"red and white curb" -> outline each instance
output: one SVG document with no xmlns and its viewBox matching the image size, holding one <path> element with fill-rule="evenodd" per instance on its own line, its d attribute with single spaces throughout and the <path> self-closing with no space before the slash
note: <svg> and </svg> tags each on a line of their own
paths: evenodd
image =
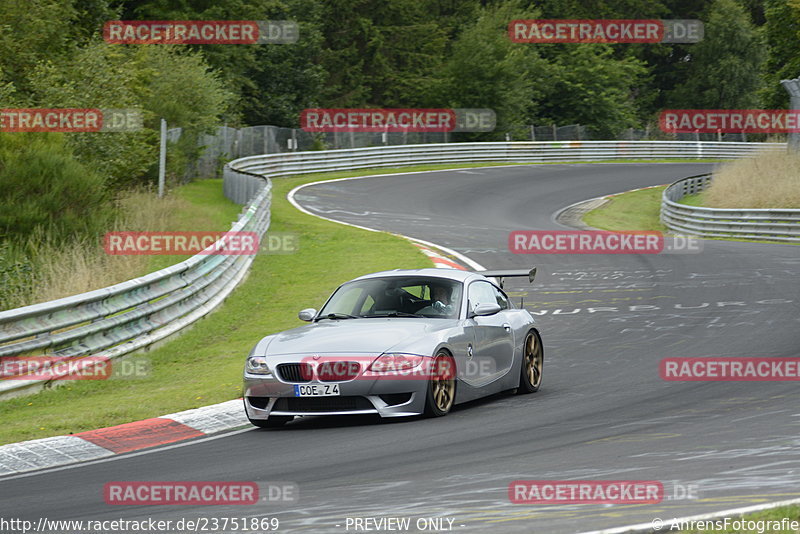
<svg viewBox="0 0 800 534">
<path fill-rule="evenodd" d="M 16 474 L 97 459 L 222 432 L 249 425 L 240 398 L 222 403 L 135 422 L 70 435 L 45 438 L 0 446 L 0 476 Z"/>
<path fill-rule="evenodd" d="M 88 461 L 228 431 L 249 425 L 240 398 L 214 405 L 189 410 L 163 416 L 70 435 L 45 438 L 0 446 L 0 476 L 11 475 Z M 432 244 L 412 241 L 433 263 L 437 268 L 454 268 L 464 270 L 463 266 L 449 259 L 437 251 Z"/>
<path fill-rule="evenodd" d="M 11 475 L 98 459 L 223 432 L 249 425 L 240 398 L 222 403 L 135 422 L 70 435 L 45 438 L 0 446 L 0 476 Z M 435 267 L 467 270 L 464 266 L 444 256 L 441 252 L 456 258 L 476 270 L 483 270 L 482 266 L 462 254 L 438 245 L 399 234 L 393 234 L 407 239 L 420 249 L 433 263 Z M 302 188 L 314 184 L 305 184 L 289 192 L 288 199 L 299 210 L 312 216 L 371 231 L 376 230 L 326 218 L 303 209 L 294 199 L 294 193 Z"/>
<path fill-rule="evenodd" d="M 430 247 L 415 241 L 411 240 L 412 244 L 419 248 L 434 264 L 436 268 L 444 268 L 466 270 L 462 265 L 451 260 L 441 254 Z"/>
</svg>

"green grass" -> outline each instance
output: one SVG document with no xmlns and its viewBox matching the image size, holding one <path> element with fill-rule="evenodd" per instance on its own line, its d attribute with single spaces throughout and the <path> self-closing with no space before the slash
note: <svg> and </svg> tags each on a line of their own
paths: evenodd
<svg viewBox="0 0 800 534">
<path fill-rule="evenodd" d="M 132 357 L 148 359 L 151 371 L 147 378 L 98 381 L 78 381 L 33 395 L 0 402 L 0 444 L 73 433 L 139 420 L 234 399 L 241 395 L 241 375 L 244 358 L 258 339 L 265 335 L 300 325 L 295 313 L 305 307 L 319 307 L 338 284 L 362 274 L 385 269 L 428 267 L 431 262 L 406 240 L 384 233 L 370 232 L 318 219 L 299 212 L 286 201 L 286 194 L 297 185 L 322 179 L 317 176 L 278 179 L 274 181 L 271 231 L 298 233 L 300 250 L 294 254 L 257 256 L 248 277 L 215 313 L 202 320 L 186 333 L 148 352 Z M 189 192 L 203 197 L 207 183 L 189 186 Z M 229 224 L 235 217 L 218 213 Z"/>
<path fill-rule="evenodd" d="M 610 201 L 599 208 L 587 212 L 582 219 L 588 225 L 598 229 L 612 231 L 657 231 L 667 233 L 668 229 L 659 220 L 661 197 L 666 185 L 646 189 L 622 193 L 612 196 Z M 728 237 L 704 237 L 700 239 L 762 243 L 776 243 L 800 245 L 786 242 Z M 688 195 L 682 199 L 681 203 L 693 206 L 703 206 L 703 192 L 695 194 Z"/>
<path fill-rule="evenodd" d="M 293 188 L 304 183 L 341 177 L 520 164 L 486 162 L 466 164 L 445 164 L 316 174 L 290 178 L 280 178 L 274 181 L 271 231 L 298 233 L 300 249 L 295 255 L 259 255 L 254 262 L 248 277 L 218 310 L 181 336 L 147 352 L 129 357 L 148 361 L 150 373 L 146 378 L 99 381 L 78 381 L 33 395 L 0 401 L 0 444 L 91 430 L 230 400 L 240 396 L 243 359 L 259 337 L 299 325 L 295 312 L 306 307 L 319 307 L 338 284 L 361 274 L 385 269 L 426 267 L 430 261 L 407 241 L 384 233 L 369 232 L 322 220 L 300 213 L 284 197 Z M 223 198 L 220 180 L 203 180 L 180 188 L 175 193 L 189 201 L 190 209 L 177 215 L 179 229 L 228 229 L 241 208 Z M 182 257 L 153 255 L 150 265 L 154 270 L 182 261 Z M 630 224 L 638 223 L 642 217 L 632 213 Z M 644 160 L 619 160 L 614 162 L 636 162 Z"/>
<path fill-rule="evenodd" d="M 605 230 L 618 231 L 638 230 L 647 231 L 667 231 L 659 219 L 659 211 L 662 193 L 666 186 L 657 187 L 628 192 L 613 196 L 606 204 L 585 214 L 582 221 L 593 227 Z"/>
<path fill-rule="evenodd" d="M 705 196 L 702 192 L 698 193 L 687 195 L 680 199 L 679 203 L 695 207 L 703 207 L 705 204 Z"/>
<path fill-rule="evenodd" d="M 242 207 L 230 201 L 224 196 L 222 188 L 222 179 L 207 179 L 190 183 L 176 189 L 171 193 L 190 204 L 190 209 L 180 210 L 174 214 L 172 231 L 226 231 L 230 229 L 231 223 L 237 219 Z M 190 256 L 152 255 L 148 263 L 148 272 L 156 271 L 186 260 Z"/>
<path fill-rule="evenodd" d="M 794 521 L 800 522 L 800 506 L 796 505 L 792 505 L 744 515 L 744 521 L 775 521 L 779 522 L 784 518 Z M 712 533 L 717 534 L 760 534 L 766 532 L 773 534 L 797 534 L 800 530 L 763 528 L 768 524 L 764 523 L 760 529 L 756 523 L 756 529 L 735 529 L 731 528 L 723 529 L 714 529 L 713 525 L 711 529 L 693 530 L 682 530 L 681 533 L 688 534 Z M 731 524 L 739 518 L 731 517 L 729 524 Z M 668 532 L 670 528 L 666 527 L 661 531 Z M 709 521 L 724 521 L 722 519 Z"/>
</svg>

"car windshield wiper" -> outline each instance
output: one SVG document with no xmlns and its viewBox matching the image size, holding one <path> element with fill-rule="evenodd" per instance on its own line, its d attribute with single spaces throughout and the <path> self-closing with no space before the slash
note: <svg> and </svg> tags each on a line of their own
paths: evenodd
<svg viewBox="0 0 800 534">
<path fill-rule="evenodd" d="M 383 313 L 379 314 L 363 315 L 361 317 L 369 318 L 382 317 L 417 317 L 422 318 L 426 316 L 418 314 L 399 311 L 394 311 L 392 312 Z"/>
<path fill-rule="evenodd" d="M 330 313 L 322 316 L 317 320 L 322 319 L 353 319 L 358 317 L 356 316 L 344 313 L 340 313 L 336 312 L 338 313 Z"/>
</svg>

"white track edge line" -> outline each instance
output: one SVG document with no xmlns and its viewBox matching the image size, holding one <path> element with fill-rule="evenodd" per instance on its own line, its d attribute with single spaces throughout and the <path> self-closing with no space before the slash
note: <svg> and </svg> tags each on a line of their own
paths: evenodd
<svg viewBox="0 0 800 534">
<path fill-rule="evenodd" d="M 379 174 L 364 176 L 339 178 L 328 180 L 321 180 L 300 185 L 295 187 L 287 194 L 287 198 L 294 207 L 305 214 L 328 221 L 369 231 L 376 232 L 382 232 L 397 236 L 412 242 L 416 242 L 431 247 L 435 248 L 455 257 L 468 265 L 475 270 L 486 270 L 483 266 L 465 255 L 451 249 L 435 243 L 398 233 L 388 232 L 346 222 L 316 214 L 306 209 L 299 204 L 295 198 L 296 193 L 306 187 L 322 184 L 336 182 L 388 176 L 395 176 L 436 172 L 449 172 L 464 169 L 440 169 L 442 170 L 424 171 L 417 171 L 404 173 Z M 513 166 L 494 166 L 492 167 L 475 167 L 478 168 L 504 168 Z"/>
<path fill-rule="evenodd" d="M 405 173 L 379 174 L 366 176 L 352 177 L 347 177 L 329 180 L 322 180 L 301 185 L 294 188 L 287 194 L 287 198 L 292 205 L 300 211 L 308 215 L 333 222 L 374 232 L 381 232 L 379 230 L 341 221 L 315 214 L 300 206 L 294 197 L 296 193 L 306 187 L 320 184 L 333 182 L 385 176 L 393 176 L 442 171 L 416 171 Z M 786 501 L 780 501 L 747 507 L 673 519 L 665 522 L 661 530 L 674 524 L 684 521 L 698 520 L 708 518 L 722 517 L 726 515 L 745 513 L 769 509 L 791 504 L 800 504 L 800 498 Z M 660 532 L 654 529 L 651 522 L 600 530 L 582 532 L 581 534 L 611 534 Z M 462 254 L 437 244 L 397 233 L 385 232 L 408 240 L 437 248 L 464 261 L 476 270 L 486 270 L 481 265 Z M 561 209 L 557 213 L 564 211 L 570 207 L 592 200 L 607 198 L 613 195 L 605 195 L 574 203 Z M 460 170 L 458 169 L 446 169 L 443 171 Z M 553 221 L 557 215 L 553 214 Z"/>
</svg>

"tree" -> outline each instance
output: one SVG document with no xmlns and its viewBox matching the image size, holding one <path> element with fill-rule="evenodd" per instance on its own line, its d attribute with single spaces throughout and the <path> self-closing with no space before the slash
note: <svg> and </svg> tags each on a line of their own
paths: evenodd
<svg viewBox="0 0 800 534">
<path fill-rule="evenodd" d="M 715 0 L 709 9 L 703 41 L 693 45 L 685 81 L 675 88 L 669 100 L 670 107 L 678 109 L 742 109 L 755 107 L 758 103 L 757 92 L 761 84 L 759 73 L 763 59 L 761 41 L 744 8 L 735 0 Z"/>
<path fill-rule="evenodd" d="M 269 124 L 286 127 L 298 127 L 300 111 L 307 108 L 320 107 L 322 94 L 327 76 L 324 67 L 319 64 L 323 43 L 322 27 L 323 8 L 317 0 L 289 0 L 286 4 L 286 11 L 276 16 L 281 20 L 294 20 L 298 22 L 300 38 L 297 43 L 282 45 L 256 45 L 254 49 L 254 60 L 244 72 L 249 83 L 242 85 L 240 110 L 244 122 L 253 125 Z"/>
<path fill-rule="evenodd" d="M 783 79 L 792 79 L 800 76 L 800 53 L 798 53 L 798 39 L 800 39 L 800 2 L 793 0 L 765 0 L 765 36 L 768 56 L 764 66 L 764 87 L 761 93 L 765 107 L 777 109 L 787 108 L 789 103 L 789 95 L 779 83 Z"/>
<path fill-rule="evenodd" d="M 154 178 L 160 118 L 165 118 L 171 126 L 181 126 L 190 137 L 211 130 L 225 111 L 232 97 L 226 90 L 216 74 L 210 71 L 202 56 L 181 45 L 110 45 L 98 41 L 80 49 L 67 61 L 42 63 L 30 76 L 30 83 L 33 88 L 32 100 L 41 107 L 93 108 L 131 108 L 142 110 L 145 129 L 139 132 L 123 133 L 68 133 L 68 139 L 78 157 L 104 175 L 112 185 L 131 185 Z"/>
<path fill-rule="evenodd" d="M 16 98 L 22 105 L 31 88 L 28 83 L 28 75 L 40 61 L 47 60 L 56 62 L 70 57 L 76 49 L 97 36 L 104 21 L 115 18 L 116 10 L 110 7 L 107 0 L 4 0 L 0 5 L 0 74 L 0 85 L 10 83 L 17 93 Z"/>
<path fill-rule="evenodd" d="M 152 20 L 294 20 L 300 24 L 300 40 L 293 44 L 218 45 L 212 44 L 190 45 L 190 48 L 202 54 L 209 66 L 216 71 L 226 87 L 236 98 L 224 117 L 226 123 L 271 124 L 296 127 L 300 110 L 317 102 L 323 85 L 324 77 L 322 70 L 317 64 L 320 54 L 321 39 L 319 34 L 320 0 L 229 0 L 222 2 L 178 0 L 162 1 L 143 1 L 125 0 L 123 16 L 131 19 Z"/>
<path fill-rule="evenodd" d="M 453 42 L 451 55 L 444 68 L 445 81 L 442 85 L 439 100 L 442 107 L 463 108 L 489 108 L 494 110 L 497 116 L 497 128 L 493 135 L 460 136 L 469 139 L 504 138 L 505 131 L 517 133 L 531 121 L 543 96 L 541 80 L 549 78 L 550 67 L 539 55 L 535 46 L 524 43 L 514 43 L 507 37 L 508 22 L 515 19 L 536 18 L 538 11 L 522 11 L 517 2 L 510 2 L 502 5 L 487 7 L 479 11 L 473 24 L 465 28 Z"/>
<path fill-rule="evenodd" d="M 550 44 L 550 49 L 545 57 L 551 65 L 550 75 L 539 82 L 543 96 L 540 106 L 539 120 L 561 124 L 581 124 L 589 126 L 593 133 L 603 138 L 613 137 L 624 129 L 637 125 L 637 112 L 634 90 L 646 72 L 644 63 L 632 58 L 617 59 L 613 57 L 612 45 L 600 44 L 580 44 L 562 45 Z"/>
<path fill-rule="evenodd" d="M 446 35 L 426 10 L 425 4 L 416 0 L 329 0 L 325 5 L 322 30 L 326 40 L 320 62 L 327 74 L 322 104 L 327 107 L 432 107 L 445 51 Z"/>
</svg>

